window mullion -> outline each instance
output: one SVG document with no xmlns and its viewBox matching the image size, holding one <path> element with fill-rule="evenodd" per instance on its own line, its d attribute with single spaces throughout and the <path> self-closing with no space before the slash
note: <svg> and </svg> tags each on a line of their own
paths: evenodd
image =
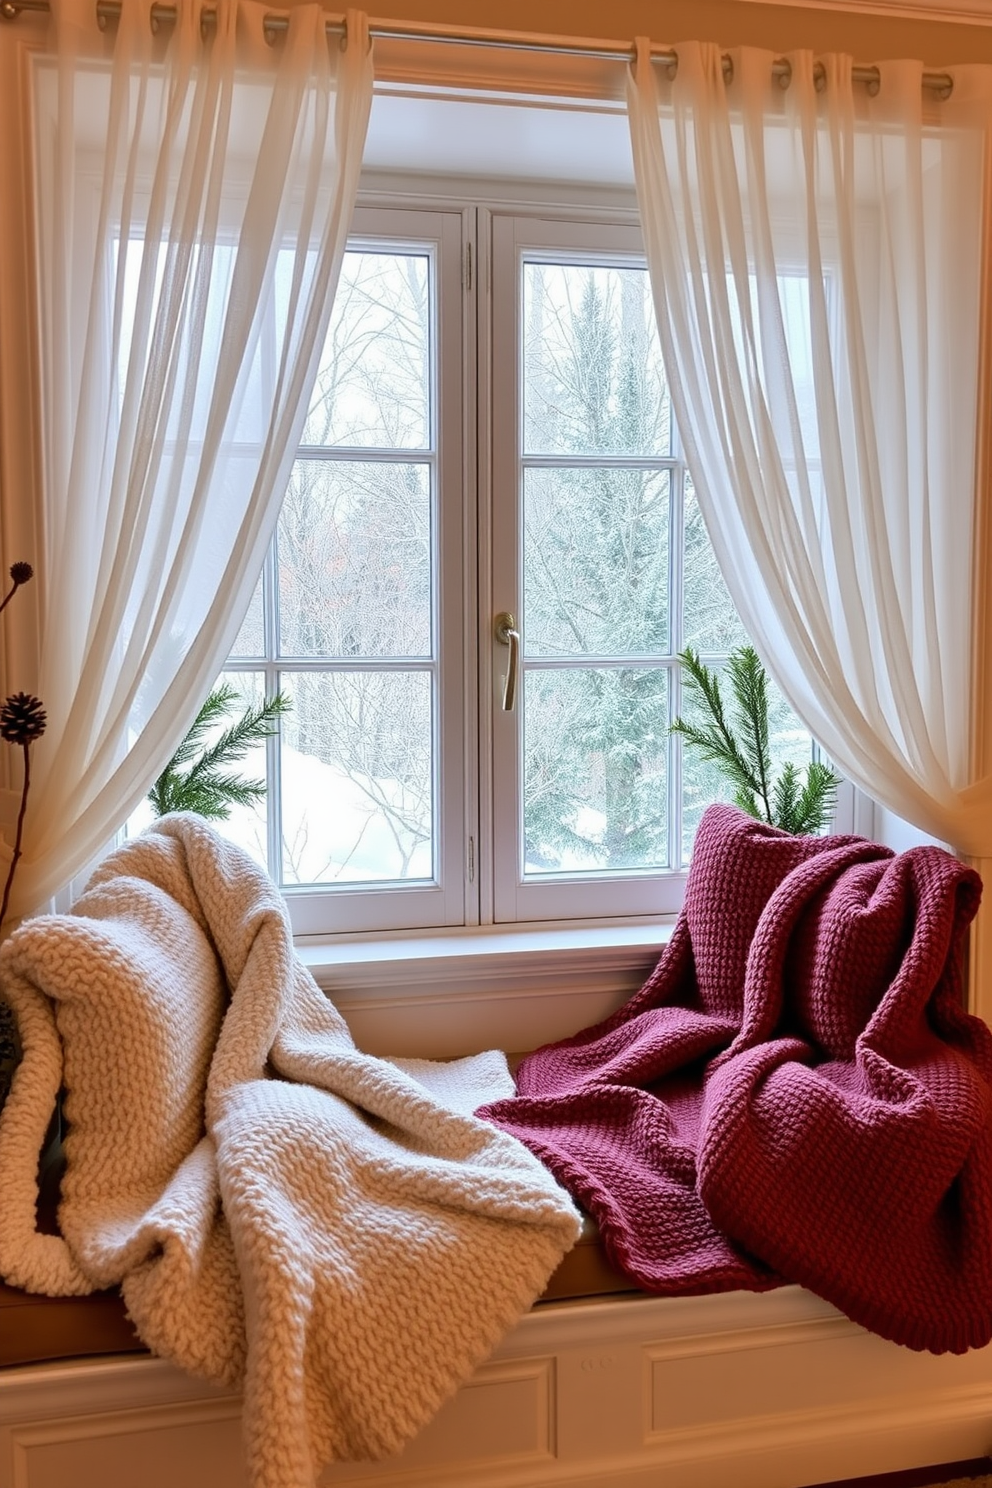
<svg viewBox="0 0 992 1488">
<path fill-rule="evenodd" d="M 274 532 L 263 567 L 263 629 L 266 662 L 264 677 L 264 695 L 270 696 L 283 687 L 283 677 L 278 665 L 279 648 L 278 553 L 278 534 Z M 283 872 L 282 851 L 282 728 L 272 732 L 266 741 L 267 806 L 266 815 L 267 853 L 271 871 L 277 882 L 281 881 Z"/>
<path fill-rule="evenodd" d="M 670 607 L 669 612 L 669 643 L 674 658 L 684 649 L 684 614 L 685 467 L 680 463 L 672 473 L 669 491 L 670 513 L 669 578 Z M 669 777 L 669 861 L 671 868 L 678 869 L 682 862 L 683 818 L 683 782 L 681 737 L 670 733 L 668 741 Z M 682 703 L 681 669 L 674 659 L 669 670 L 669 723 L 679 716 Z"/>
</svg>

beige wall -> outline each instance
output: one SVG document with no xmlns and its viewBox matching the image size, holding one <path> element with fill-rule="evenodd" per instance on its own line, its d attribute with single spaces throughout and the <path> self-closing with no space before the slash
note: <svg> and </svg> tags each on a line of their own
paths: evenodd
<svg viewBox="0 0 992 1488">
<path fill-rule="evenodd" d="M 658 43 L 674 43 L 685 37 L 713 39 L 727 46 L 749 43 L 780 51 L 803 46 L 819 50 L 844 50 L 866 63 L 893 57 L 918 57 L 933 67 L 967 61 L 992 61 L 992 25 L 968 25 L 817 9 L 754 4 L 747 0 L 648 0 L 610 0 L 609 6 L 589 0 L 382 0 L 383 8 L 365 2 L 370 17 L 435 22 L 443 24 L 625 40 L 644 33 Z"/>
</svg>

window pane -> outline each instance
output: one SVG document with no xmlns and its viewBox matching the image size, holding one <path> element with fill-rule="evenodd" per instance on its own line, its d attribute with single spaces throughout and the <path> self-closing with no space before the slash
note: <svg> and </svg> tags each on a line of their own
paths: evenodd
<svg viewBox="0 0 992 1488">
<path fill-rule="evenodd" d="M 669 672 L 665 669 L 608 668 L 532 670 L 525 674 L 525 874 L 531 875 L 665 867 L 668 861 L 667 769 L 668 765 Z"/>
<path fill-rule="evenodd" d="M 283 723 L 282 776 L 284 884 L 353 883 L 433 878 L 432 678 L 428 672 L 297 673 L 290 682 L 295 707 Z"/>
<path fill-rule="evenodd" d="M 695 495 L 690 475 L 685 472 L 684 551 L 683 648 L 687 646 L 700 653 L 723 654 L 748 642 L 748 637 L 732 603 L 715 557 Z"/>
<path fill-rule="evenodd" d="M 278 527 L 280 647 L 283 656 L 426 657 L 431 653 L 431 538 L 429 466 L 419 464 L 359 463 L 306 459 L 295 462 Z"/>
<path fill-rule="evenodd" d="M 732 785 L 727 781 L 714 762 L 702 759 L 696 751 L 686 747 L 683 740 L 682 747 L 682 865 L 687 866 L 691 859 L 695 834 L 704 811 L 709 805 L 719 801 L 732 802 L 734 793 Z M 685 717 L 695 716 L 687 706 Z"/>
<path fill-rule="evenodd" d="M 238 658 L 261 657 L 265 655 L 264 625 L 263 618 L 263 578 L 260 576 L 251 600 L 247 613 L 233 647 L 232 656 Z"/>
<path fill-rule="evenodd" d="M 564 454 L 667 455 L 671 448 L 671 409 L 655 324 L 647 273 L 643 269 L 532 262 L 524 264 L 524 452 L 530 454 Z"/>
<path fill-rule="evenodd" d="M 525 644 L 530 655 L 609 655 L 663 653 L 668 651 L 669 472 L 601 468 L 529 469 L 524 474 L 525 552 L 524 556 Z"/>
<path fill-rule="evenodd" d="M 302 438 L 303 445 L 338 445 L 386 448 L 427 448 L 430 444 L 430 255 L 423 253 L 368 252 L 346 252 L 332 317 Z"/>
</svg>

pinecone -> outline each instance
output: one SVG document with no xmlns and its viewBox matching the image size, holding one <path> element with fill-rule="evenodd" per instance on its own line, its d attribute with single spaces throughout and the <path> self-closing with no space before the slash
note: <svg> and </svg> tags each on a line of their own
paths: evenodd
<svg viewBox="0 0 992 1488">
<path fill-rule="evenodd" d="M 24 562 L 16 562 L 9 568 L 9 574 L 15 585 L 20 585 L 29 581 L 33 576 L 33 569 L 30 563 Z"/>
<path fill-rule="evenodd" d="M 28 745 L 41 736 L 45 731 L 47 719 L 43 705 L 39 699 L 31 695 L 21 692 L 7 697 L 0 710 L 0 738 L 12 744 Z"/>
</svg>

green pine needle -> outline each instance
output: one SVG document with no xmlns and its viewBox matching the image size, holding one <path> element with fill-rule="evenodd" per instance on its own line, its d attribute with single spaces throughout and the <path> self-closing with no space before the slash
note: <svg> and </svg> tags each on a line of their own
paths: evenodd
<svg viewBox="0 0 992 1488">
<path fill-rule="evenodd" d="M 205 735 L 218 722 L 229 715 L 231 708 L 238 698 L 237 690 L 231 684 L 223 683 L 213 689 L 204 702 L 188 732 L 177 748 L 166 769 L 176 770 L 195 756 Z"/>
<path fill-rule="evenodd" d="M 767 678 L 757 654 L 751 645 L 745 645 L 732 652 L 728 658 L 727 671 L 737 704 L 737 726 L 743 738 L 741 748 L 756 784 L 755 793 L 763 807 L 767 819 L 771 819 L 770 788 L 771 763 L 769 745 Z"/>
<path fill-rule="evenodd" d="M 802 788 L 798 769 L 794 763 L 790 761 L 784 765 L 773 791 L 773 819 L 785 829 L 794 833 L 800 830 L 797 824 L 799 817 L 799 805 Z"/>
<path fill-rule="evenodd" d="M 717 671 L 710 671 L 690 647 L 679 655 L 685 690 L 706 715 L 703 723 L 690 723 L 679 716 L 669 728 L 681 736 L 689 748 L 696 749 L 704 759 L 717 765 L 733 788 L 735 804 L 751 816 L 796 835 L 823 832 L 832 815 L 839 779 L 822 761 L 813 761 L 805 769 L 805 781 L 797 765 L 788 761 L 773 782 L 769 738 L 767 675 L 754 648 L 748 645 L 730 652 L 725 669 L 734 695 L 735 709 L 732 726 L 728 721 Z"/>
<path fill-rule="evenodd" d="M 230 714 L 240 697 L 236 689 L 226 682 L 211 690 L 191 727 L 147 796 L 157 817 L 175 811 L 190 811 L 214 820 L 226 820 L 235 805 L 253 805 L 265 797 L 266 782 L 231 773 L 227 767 L 243 757 L 253 745 L 274 733 L 278 718 L 290 710 L 292 701 L 281 692 L 246 710 L 209 745 L 204 742 L 207 733 Z"/>
<path fill-rule="evenodd" d="M 761 783 L 745 753 L 727 722 L 718 672 L 710 671 L 691 648 L 687 648 L 679 657 L 685 672 L 684 682 L 687 690 L 710 715 L 710 721 L 702 726 L 692 724 L 679 717 L 671 726 L 671 731 L 682 735 L 690 746 L 697 748 L 705 759 L 716 763 L 738 791 L 748 798 L 761 794 Z"/>
<path fill-rule="evenodd" d="M 793 830 L 802 834 L 817 834 L 825 829 L 833 813 L 839 779 L 830 768 L 821 761 L 813 761 L 807 768 L 807 781 L 799 800 L 796 817 L 797 825 Z"/>
</svg>

